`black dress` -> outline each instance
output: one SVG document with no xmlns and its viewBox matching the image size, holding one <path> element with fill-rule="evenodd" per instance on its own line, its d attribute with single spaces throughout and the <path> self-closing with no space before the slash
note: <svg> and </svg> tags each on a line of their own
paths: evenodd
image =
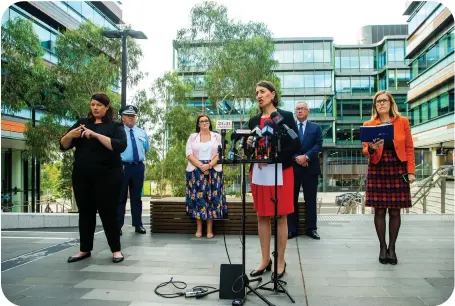
<svg viewBox="0 0 455 306">
<path fill-rule="evenodd" d="M 98 211 L 108 243 L 112 252 L 120 251 L 120 237 L 116 219 L 117 215 L 116 211 L 119 201 L 120 191 L 123 178 L 123 168 L 120 155 L 126 148 L 127 140 L 123 124 L 119 122 L 104 118 L 102 123 L 96 124 L 90 119 L 79 119 L 67 132 L 83 124 L 87 128 L 97 133 L 111 138 L 112 151 L 105 147 L 99 140 L 83 138 L 73 139 L 72 144 L 68 149 L 75 148 L 72 178 L 74 193 L 79 212 L 80 252 L 90 252 L 93 248 L 93 242 L 96 223 L 96 214 Z"/>
</svg>

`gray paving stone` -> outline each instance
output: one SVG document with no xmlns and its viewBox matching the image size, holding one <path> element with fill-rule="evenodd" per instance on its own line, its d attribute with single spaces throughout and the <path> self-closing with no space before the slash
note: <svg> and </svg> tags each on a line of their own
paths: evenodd
<svg viewBox="0 0 455 306">
<path fill-rule="evenodd" d="M 400 286 L 390 287 L 384 286 L 384 288 L 390 296 L 397 297 L 416 297 L 414 296 L 423 297 L 450 297 L 453 291 L 454 287 L 440 287 L 436 288 L 420 287 L 414 287 L 412 288 Z"/>
<path fill-rule="evenodd" d="M 108 265 L 100 265 L 92 264 L 82 269 L 81 272 L 99 272 L 122 273 L 132 273 L 141 274 L 145 273 L 156 274 L 168 274 L 170 268 L 164 267 L 141 267 L 133 266 L 127 265 L 129 266 L 124 266 L 116 264 Z"/>
<path fill-rule="evenodd" d="M 454 270 L 439 270 L 440 273 L 445 277 L 452 277 L 453 279 L 454 275 Z"/>
<path fill-rule="evenodd" d="M 71 286 L 56 286 L 36 285 L 20 292 L 19 294 L 26 297 L 49 298 L 73 299 L 77 299 L 88 293 L 91 289 L 78 288 L 74 288 Z"/>
<path fill-rule="evenodd" d="M 333 286 L 329 287 L 314 287 L 309 290 L 309 295 L 321 296 L 342 297 L 388 297 L 389 295 L 383 288 L 379 287 L 354 287 L 356 286 L 350 287 L 346 286 L 342 287 L 336 287 Z"/>
<path fill-rule="evenodd" d="M 426 278 L 426 281 L 430 283 L 433 287 L 442 287 L 449 286 L 454 287 L 454 278 Z"/>
<path fill-rule="evenodd" d="M 142 274 L 136 273 L 123 273 L 101 272 L 91 272 L 69 271 L 54 271 L 44 277 L 32 277 L 26 278 L 20 282 L 21 284 L 44 285 L 74 285 L 86 279 L 116 280 L 125 280 L 132 281 L 138 278 Z"/>
<path fill-rule="evenodd" d="M 388 277 L 409 278 L 420 278 L 433 277 L 435 278 L 444 276 L 441 273 L 435 270 L 417 271 L 397 271 L 392 270 L 390 271 L 346 271 L 350 277 L 359 277 L 363 278 L 372 277 Z"/>
<path fill-rule="evenodd" d="M 23 291 L 26 289 L 32 287 L 28 285 L 4 284 L 2 284 L 1 288 L 2 288 L 3 293 L 8 299 L 8 297 L 16 295 L 22 291 Z"/>
<path fill-rule="evenodd" d="M 285 256 L 288 265 L 285 279 L 289 284 L 285 287 L 296 300 L 296 304 L 292 304 L 286 295 L 259 290 L 261 294 L 277 305 L 305 305 L 305 289 L 311 305 L 382 305 L 434 305 L 445 300 L 452 292 L 454 263 L 453 250 L 453 222 L 422 221 L 414 222 L 411 217 L 404 218 L 397 246 L 399 265 L 382 265 L 377 262 L 378 244 L 372 220 L 355 222 L 343 215 L 344 221 L 337 221 L 338 216 L 326 216 L 334 219 L 318 223 L 322 239 L 318 241 L 303 236 L 289 241 Z M 154 305 L 231 305 L 231 300 L 219 300 L 216 293 L 199 300 L 182 298 L 167 299 L 154 295 L 153 290 L 157 285 L 170 279 L 185 281 L 191 287 L 198 285 L 211 285 L 218 288 L 220 264 L 228 263 L 222 235 L 210 241 L 206 239 L 194 239 L 192 235 L 157 234 L 149 235 L 136 235 L 131 227 L 125 227 L 122 243 L 122 250 L 127 259 L 122 264 L 113 264 L 110 259 L 112 255 L 103 232 L 96 235 L 91 258 L 77 263 L 67 264 L 66 258 L 77 252 L 78 245 L 15 269 L 2 273 L 2 283 L 15 300 L 34 305 L 129 305 L 137 306 Z M 26 243 L 12 239 L 2 239 L 2 254 L 20 254 L 25 249 L 45 245 L 48 241 L 41 239 Z M 246 273 L 257 267 L 261 256 L 258 236 L 248 236 L 246 247 Z M 232 263 L 241 263 L 241 245 L 238 235 L 225 237 Z M 72 290 L 75 298 L 84 293 L 80 299 L 69 299 L 64 295 L 49 299 L 40 298 L 48 291 L 53 296 L 52 289 L 62 287 Z M 258 297 L 250 294 L 245 305 L 265 305 Z M 268 282 L 271 272 L 263 274 L 263 282 Z M 64 237 L 62 233 L 54 237 Z M 29 235 L 25 232 L 20 235 Z"/>
<path fill-rule="evenodd" d="M 61 305 L 70 306 L 106 306 L 106 301 L 98 300 L 88 300 L 74 299 L 52 298 L 44 298 L 28 297 L 24 297 L 16 301 L 16 303 L 21 306 L 63 306 Z M 129 305 L 129 302 L 121 301 L 109 301 L 109 306 L 125 306 Z"/>
<path fill-rule="evenodd" d="M 394 286 L 398 285 L 410 287 L 429 287 L 431 286 L 428 282 L 423 279 L 415 278 L 385 278 L 381 277 L 369 278 L 336 278 L 328 277 L 327 280 L 329 286 L 339 286 L 337 287 L 348 286 L 366 287 L 375 286 Z M 307 278 L 305 282 L 308 282 Z"/>
<path fill-rule="evenodd" d="M 446 297 L 435 297 L 437 298 L 431 297 L 420 297 L 421 300 L 426 303 L 427 306 L 435 306 L 442 305 L 450 299 Z M 453 306 L 453 297 L 450 298 L 452 304 Z M 447 304 L 450 305 L 450 302 Z"/>
<path fill-rule="evenodd" d="M 336 298 L 329 296 L 320 296 L 308 295 L 308 305 L 313 306 L 385 306 L 383 305 L 392 306 L 428 306 L 423 301 L 416 297 L 416 298 L 377 297 L 342 297 Z"/>
</svg>

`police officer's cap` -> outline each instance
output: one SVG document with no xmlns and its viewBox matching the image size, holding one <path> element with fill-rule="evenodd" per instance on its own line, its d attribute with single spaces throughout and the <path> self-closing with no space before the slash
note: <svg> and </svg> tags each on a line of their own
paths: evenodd
<svg viewBox="0 0 455 306">
<path fill-rule="evenodd" d="M 132 105 L 126 105 L 125 107 L 121 108 L 120 113 L 122 115 L 132 115 L 137 116 L 138 110 L 138 108 L 136 106 Z"/>
</svg>

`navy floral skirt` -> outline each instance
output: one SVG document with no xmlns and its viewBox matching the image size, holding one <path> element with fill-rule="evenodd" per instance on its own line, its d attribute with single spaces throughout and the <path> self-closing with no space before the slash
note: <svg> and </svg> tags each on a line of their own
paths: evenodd
<svg viewBox="0 0 455 306">
<path fill-rule="evenodd" d="M 197 167 L 193 172 L 186 172 L 186 214 L 191 216 L 196 219 L 200 219 L 204 220 L 211 219 L 222 219 L 227 213 L 227 207 L 224 187 L 222 184 L 222 177 L 223 173 L 215 171 L 213 168 L 209 170 L 209 174 L 204 176 L 203 172 Z M 200 161 L 205 165 L 211 161 Z"/>
<path fill-rule="evenodd" d="M 378 164 L 369 163 L 368 167 L 367 182 L 366 189 L 365 206 L 379 208 L 390 208 L 395 209 L 400 208 L 407 208 L 411 207 L 410 185 L 404 181 L 403 174 L 407 174 L 407 163 L 399 160 L 394 149 L 384 149 L 383 154 Z"/>
</svg>

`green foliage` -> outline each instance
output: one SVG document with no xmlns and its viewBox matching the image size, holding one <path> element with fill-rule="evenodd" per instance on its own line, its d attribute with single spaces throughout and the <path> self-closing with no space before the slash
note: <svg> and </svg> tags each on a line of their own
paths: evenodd
<svg viewBox="0 0 455 306">
<path fill-rule="evenodd" d="M 169 150 L 166 155 L 164 163 L 164 171 L 165 177 L 171 182 L 173 196 L 181 197 L 185 195 L 185 170 L 187 165 L 187 161 L 186 157 L 184 153 L 185 152 L 186 140 L 182 141 L 182 140 L 175 143 Z"/>
<path fill-rule="evenodd" d="M 43 53 L 38 36 L 34 33 L 31 21 L 19 18 L 13 20 L 9 20 L 2 26 L 1 43 L 2 70 L 1 93 L 2 105 L 8 110 L 15 112 L 20 110 L 25 107 L 29 106 L 33 107 L 45 104 L 52 99 L 52 95 L 45 95 L 46 92 L 50 92 L 52 86 L 55 81 L 55 76 L 50 68 L 44 64 L 41 57 Z"/>
<path fill-rule="evenodd" d="M 64 199 L 68 199 L 68 200 L 72 198 L 72 171 L 73 155 L 74 155 L 72 151 L 67 151 L 62 154 L 62 161 L 60 165 L 60 177 L 59 192 Z"/>
<path fill-rule="evenodd" d="M 63 96 L 61 102 L 62 107 L 69 118 L 74 119 L 85 117 L 89 110 L 89 102 L 92 95 L 97 92 L 107 92 L 109 87 L 117 81 L 119 73 L 119 68 L 121 64 L 121 56 L 117 40 L 109 39 L 103 36 L 102 28 L 96 26 L 87 21 L 81 24 L 77 30 L 67 30 L 64 35 L 57 36 L 55 53 L 59 59 L 56 69 L 59 81 L 63 86 Z M 114 102 L 114 107 L 118 109 L 118 105 Z"/>
<path fill-rule="evenodd" d="M 61 170 L 60 172 L 61 166 L 61 162 L 57 162 L 59 163 L 54 163 L 44 164 L 41 169 L 41 189 L 44 195 L 49 197 L 55 198 L 60 197 L 60 182 Z"/>
<path fill-rule="evenodd" d="M 59 147 L 60 147 L 58 140 L 62 137 L 68 128 L 63 125 L 57 116 L 48 113 L 41 118 L 38 124 L 34 127 L 32 126 L 32 122 L 28 121 L 26 124 L 26 131 L 24 132 L 27 149 L 24 154 L 28 157 L 35 156 L 39 157 L 42 163 L 49 163 L 60 159 L 61 155 Z"/>
<path fill-rule="evenodd" d="M 107 92 L 115 109 L 119 109 L 120 95 L 110 89 L 119 83 L 121 64 L 121 39 L 109 39 L 103 36 L 103 29 L 87 21 L 81 24 L 78 29 L 68 30 L 63 34 L 57 36 L 55 52 L 59 60 L 56 66 L 50 66 L 42 60 L 43 51 L 38 36 L 34 32 L 31 21 L 20 18 L 7 21 L 2 27 L 2 75 L 1 94 L 2 106 L 11 111 L 18 111 L 26 107 L 45 109 L 45 115 L 34 125 L 28 121 L 25 135 L 27 156 L 37 156 L 41 162 L 48 163 L 61 160 L 58 166 L 61 170 L 59 192 L 66 200 L 71 198 L 71 180 L 73 152 L 60 153 L 58 141 L 68 128 L 69 122 L 78 118 L 86 116 L 89 110 L 90 96 L 97 92 Z M 142 57 L 142 52 L 138 44 L 132 39 L 128 39 L 128 86 L 136 85 L 145 75 L 139 70 L 139 63 Z M 45 172 L 45 182 L 50 180 L 49 175 Z"/>
<path fill-rule="evenodd" d="M 172 190 L 180 194 L 181 186 L 181 180 L 184 180 L 184 170 L 187 163 L 185 155 L 185 148 L 186 142 L 191 132 L 194 132 L 195 126 L 194 109 L 187 106 L 193 88 L 192 85 L 182 82 L 176 73 L 167 73 L 155 80 L 151 87 L 148 91 L 141 91 L 137 93 L 133 99 L 133 103 L 139 108 L 138 125 L 144 127 L 147 131 L 151 132 L 150 137 L 151 150 L 147 152 L 146 159 L 146 171 L 145 175 L 146 179 L 155 181 L 158 185 L 158 189 L 163 193 L 168 182 L 172 185 Z M 182 172 L 177 175 L 178 170 L 183 168 Z"/>
<path fill-rule="evenodd" d="M 262 80 L 268 80 L 275 84 L 279 95 L 279 80 L 271 70 L 277 65 L 277 61 L 273 60 L 274 45 L 271 34 L 265 24 L 253 22 L 243 23 L 230 20 L 227 15 L 227 8 L 214 2 L 204 2 L 195 6 L 191 12 L 191 24 L 189 28 L 178 31 L 174 45 L 178 50 L 178 61 L 180 70 L 185 71 L 201 70 L 206 72 L 204 77 L 205 87 L 209 100 L 216 105 L 218 110 L 221 103 L 227 100 L 231 102 L 230 109 L 240 109 L 241 118 L 243 122 L 243 116 L 247 113 L 248 103 L 255 100 L 255 84 Z M 191 58 L 191 65 L 188 64 Z"/>
</svg>

